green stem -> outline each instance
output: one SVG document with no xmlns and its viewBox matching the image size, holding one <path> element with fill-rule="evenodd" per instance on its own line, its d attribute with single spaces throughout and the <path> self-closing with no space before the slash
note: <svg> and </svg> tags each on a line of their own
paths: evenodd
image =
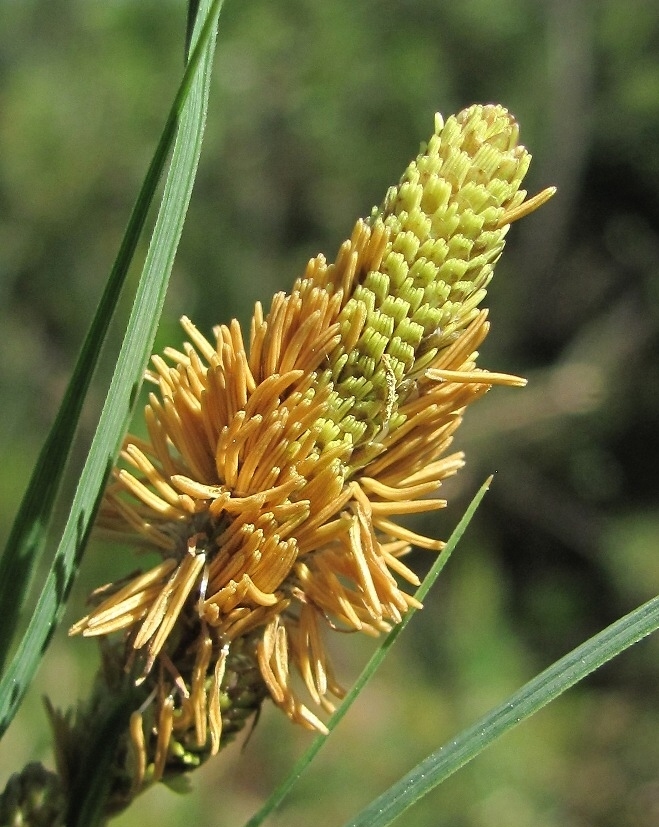
<svg viewBox="0 0 659 827">
<path fill-rule="evenodd" d="M 99 827 L 107 822 L 109 817 L 107 803 L 112 784 L 111 769 L 121 741 L 126 735 L 131 714 L 137 707 L 141 697 L 131 679 L 116 697 L 111 705 L 96 718 L 95 738 L 87 739 L 88 747 L 81 757 L 78 774 L 69 790 L 66 823 L 67 827 Z"/>
</svg>

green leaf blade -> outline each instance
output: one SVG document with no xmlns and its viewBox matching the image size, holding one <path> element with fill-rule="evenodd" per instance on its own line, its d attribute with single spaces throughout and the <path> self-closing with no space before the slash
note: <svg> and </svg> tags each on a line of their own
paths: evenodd
<svg viewBox="0 0 659 827">
<path fill-rule="evenodd" d="M 402 622 L 393 628 L 372 656 L 360 675 L 328 722 L 328 728 L 331 733 L 343 718 L 382 662 L 394 643 L 410 621 L 416 609 L 410 609 L 404 617 Z M 296 763 L 286 778 L 273 792 L 261 808 L 245 823 L 244 827 L 259 827 L 265 820 L 279 805 L 288 794 L 325 743 L 328 736 L 318 735 Z M 445 566 L 472 519 L 479 505 L 489 488 L 491 481 L 490 477 L 481 487 L 473 499 L 422 583 L 414 596 L 420 601 L 424 599 Z"/>
<path fill-rule="evenodd" d="M 495 740 L 536 712 L 596 669 L 659 628 L 659 596 L 611 625 L 572 651 L 539 674 L 506 700 L 446 745 L 430 755 L 366 808 L 345 827 L 387 827 L 418 800 L 475 757 Z"/>
<path fill-rule="evenodd" d="M 37 563 L 43 552 L 55 500 L 60 487 L 84 402 L 140 237 L 161 176 L 175 139 L 177 125 L 202 53 L 198 49 L 191 57 L 132 212 L 118 253 L 96 312 L 86 336 L 59 411 L 39 455 L 0 560 L 0 604 L 3 608 L 4 622 L 0 628 L 0 674 L 4 669 L 19 620 L 20 612 L 28 592 Z"/>
<path fill-rule="evenodd" d="M 58 622 L 75 577 L 97 508 L 121 438 L 127 427 L 145 366 L 152 347 L 170 273 L 188 205 L 199 158 L 205 122 L 217 23 L 223 0 L 206 0 L 201 5 L 195 39 L 196 43 L 156 154 L 171 142 L 171 134 L 180 118 L 181 124 L 173 153 L 163 199 L 112 381 L 88 457 L 82 472 L 63 534 L 28 628 L 11 663 L 0 681 L 0 736 L 5 732 L 35 672 Z M 41 531 L 48 515 L 42 514 Z"/>
</svg>

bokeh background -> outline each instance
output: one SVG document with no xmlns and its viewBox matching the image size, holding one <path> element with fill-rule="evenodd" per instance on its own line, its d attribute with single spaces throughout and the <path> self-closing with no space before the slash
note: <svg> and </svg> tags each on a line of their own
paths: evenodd
<svg viewBox="0 0 659 827">
<path fill-rule="evenodd" d="M 497 472 L 491 491 L 433 594 L 271 825 L 329 827 L 343 823 L 400 775 L 559 656 L 659 591 L 659 361 L 659 7 L 654 0 L 472 0 L 453 3 L 425 0 L 227 0 L 221 24 L 205 149 L 159 335 L 159 346 L 181 342 L 176 319 L 185 312 L 206 332 L 216 322 L 248 319 L 254 301 L 286 288 L 318 250 L 332 256 L 358 216 L 368 214 L 430 133 L 436 109 L 447 115 L 473 102 L 499 101 L 516 113 L 535 159 L 527 182 L 531 193 L 555 183 L 560 192 L 547 207 L 514 227 L 489 293 L 493 331 L 482 349 L 482 365 L 529 376 L 527 390 L 497 389 L 470 412 L 458 440 L 469 464 L 449 488 L 450 508 L 424 525 L 428 533 L 447 537 L 485 476 Z M 181 74 L 186 10 L 183 0 L 3 0 L 0 11 L 0 534 L 5 538 L 33 463 L 52 421 Z M 650 637 L 505 738 L 408 812 L 400 822 L 413 827 L 644 827 L 659 824 L 659 640 Z M 161 787 L 150 792 L 114 823 L 119 826 L 193 823 L 210 827 L 242 825 L 308 744 L 309 736 L 268 706 L 245 748 L 235 745 L 192 777 L 192 794 L 181 797 Z M 45 691 L 64 707 L 86 694 L 96 662 L 95 645 L 58 633 L 29 697 L 0 748 L 0 783 L 31 758 L 49 759 L 49 737 L 40 698 Z M 68 618 L 79 616 L 87 590 L 125 570 L 125 551 L 93 546 L 74 592 Z M 82 457 L 105 390 L 119 337 L 118 327 L 87 407 L 80 443 Z M 349 684 L 370 652 L 368 642 L 341 637 L 336 671 Z M 429 565 L 427 553 L 416 558 L 420 571 Z"/>
</svg>

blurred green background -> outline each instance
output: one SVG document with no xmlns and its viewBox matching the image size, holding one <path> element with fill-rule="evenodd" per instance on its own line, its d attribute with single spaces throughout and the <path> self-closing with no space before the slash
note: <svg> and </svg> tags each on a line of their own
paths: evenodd
<svg viewBox="0 0 659 827">
<path fill-rule="evenodd" d="M 531 193 L 555 183 L 560 191 L 550 204 L 512 229 L 488 297 L 493 327 L 480 364 L 529 376 L 527 390 L 497 389 L 469 413 L 457 444 L 467 452 L 468 466 L 447 489 L 451 507 L 424 525 L 428 534 L 447 537 L 483 478 L 496 471 L 491 491 L 435 590 L 383 667 L 271 824 L 328 827 L 341 824 L 410 767 L 559 656 L 659 591 L 659 360 L 659 7 L 654 0 L 467 0 L 455 3 L 420 0 L 229 0 L 222 15 L 207 135 L 197 183 L 161 327 L 159 345 L 180 343 L 177 318 L 185 312 L 204 330 L 235 316 L 246 323 L 254 302 L 288 286 L 318 250 L 332 256 L 358 216 L 368 214 L 431 132 L 435 110 L 450 114 L 475 101 L 503 103 L 516 114 L 535 160 L 527 183 Z M 4 539 L 97 302 L 181 73 L 186 10 L 183 0 L 4 0 L 0 5 L 0 535 Z M 654 637 L 637 646 L 512 733 L 400 819 L 413 827 L 648 827 L 659 823 L 659 641 Z M 233 746 L 192 777 L 192 794 L 181 797 L 162 788 L 148 792 L 116 825 L 238 827 L 255 810 L 310 740 L 268 705 L 246 747 Z M 55 639 L 26 703 L 0 747 L 0 785 L 27 760 L 50 756 L 42 694 L 65 706 L 86 695 L 97 660 L 93 642 L 67 639 L 63 629 Z M 79 617 L 87 590 L 133 565 L 122 551 L 92 546 L 66 618 Z M 90 437 L 119 341 L 117 327 L 86 411 L 79 456 Z M 349 684 L 369 654 L 370 642 L 341 636 L 336 671 Z M 415 561 L 420 571 L 429 565 L 427 552 Z"/>
</svg>

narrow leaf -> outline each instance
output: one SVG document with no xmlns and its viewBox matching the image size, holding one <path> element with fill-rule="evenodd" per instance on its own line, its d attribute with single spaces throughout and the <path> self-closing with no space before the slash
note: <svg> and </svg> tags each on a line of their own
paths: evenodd
<svg viewBox="0 0 659 827">
<path fill-rule="evenodd" d="M 3 608 L 3 623 L 0 627 L 0 674 L 4 668 L 36 564 L 43 551 L 56 495 L 60 486 L 84 401 L 115 309 L 152 201 L 176 133 L 176 127 L 202 54 L 198 48 L 189 63 L 129 220 L 120 248 L 95 315 L 84 342 L 57 416 L 37 460 L 0 561 L 0 604 Z"/>
<path fill-rule="evenodd" d="M 180 117 L 181 121 L 160 210 L 111 385 L 58 549 L 28 628 L 15 656 L 0 683 L 0 735 L 5 732 L 43 655 L 61 614 L 76 573 L 102 492 L 140 387 L 142 374 L 152 346 L 196 171 L 204 128 L 217 21 L 223 0 L 206 0 L 201 4 L 200 19 L 204 20 L 176 102 L 181 102 L 190 92 Z M 176 103 L 164 132 L 173 127 L 180 110 Z"/>
<path fill-rule="evenodd" d="M 480 753 L 495 740 L 540 709 L 596 669 L 632 645 L 659 628 L 659 597 L 656 597 L 599 633 L 552 665 L 526 684 L 516 693 L 446 745 L 428 757 L 361 812 L 347 827 L 386 827 L 419 799 Z"/>
<path fill-rule="evenodd" d="M 345 715 L 408 623 L 416 610 L 411 608 L 406 614 L 402 622 L 393 628 L 373 655 L 337 710 L 327 723 L 331 733 Z M 251 817 L 244 827 L 259 827 L 264 821 L 279 805 L 326 742 L 328 736 L 318 735 L 296 763 L 287 777 L 273 792 L 260 810 Z M 437 558 L 415 595 L 418 600 L 423 601 L 460 540 L 488 489 L 491 482 L 490 477 L 483 485 L 474 497 L 441 553 Z"/>
</svg>

